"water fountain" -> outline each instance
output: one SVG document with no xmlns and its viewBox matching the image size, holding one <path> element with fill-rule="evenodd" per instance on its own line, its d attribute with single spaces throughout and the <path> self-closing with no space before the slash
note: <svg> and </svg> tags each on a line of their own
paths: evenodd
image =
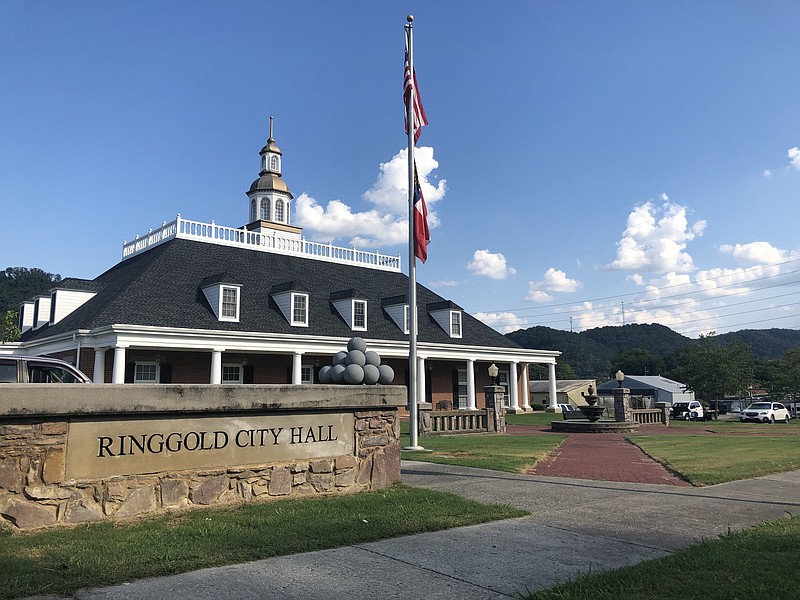
<svg viewBox="0 0 800 600">
<path fill-rule="evenodd" d="M 588 389 L 588 394 L 582 392 L 581 395 L 587 404 L 578 406 L 578 410 L 583 415 L 584 419 L 577 419 L 567 418 L 561 421 L 551 421 L 551 429 L 554 431 L 572 433 L 621 433 L 632 432 L 638 430 L 638 424 L 632 421 L 599 420 L 605 410 L 604 406 L 598 404 L 598 397 L 594 392 L 594 388 L 590 385 Z"/>
</svg>

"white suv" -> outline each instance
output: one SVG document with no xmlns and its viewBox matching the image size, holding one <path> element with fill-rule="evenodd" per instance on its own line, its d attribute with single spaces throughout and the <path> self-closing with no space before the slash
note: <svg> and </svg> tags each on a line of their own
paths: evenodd
<svg viewBox="0 0 800 600">
<path fill-rule="evenodd" d="M 7 383 L 91 383 L 90 379 L 77 368 L 62 360 L 47 357 L 7 356 L 0 356 L 0 384 Z"/>
<path fill-rule="evenodd" d="M 775 402 L 757 402 L 752 404 L 739 414 L 741 422 L 750 421 L 757 421 L 773 423 L 776 421 L 782 421 L 789 424 L 791 416 L 788 410 L 783 404 Z"/>
</svg>

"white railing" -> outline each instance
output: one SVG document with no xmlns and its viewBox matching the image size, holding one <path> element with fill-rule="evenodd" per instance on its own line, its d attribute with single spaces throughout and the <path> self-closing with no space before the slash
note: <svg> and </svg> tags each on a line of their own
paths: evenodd
<svg viewBox="0 0 800 600">
<path fill-rule="evenodd" d="M 176 219 L 170 223 L 164 222 L 160 228 L 149 231 L 145 236 L 138 236 L 132 241 L 123 243 L 123 260 L 129 258 L 154 247 L 172 238 L 182 238 L 235 247 L 246 247 L 253 250 L 292 255 L 338 263 L 351 264 L 384 270 L 401 271 L 401 260 L 399 255 L 393 256 L 350 248 L 335 246 L 330 243 L 311 242 L 302 238 L 281 236 L 276 230 L 271 233 L 254 232 L 241 228 L 234 228 L 218 225 L 214 222 L 206 223 L 182 219 L 179 214 Z"/>
</svg>

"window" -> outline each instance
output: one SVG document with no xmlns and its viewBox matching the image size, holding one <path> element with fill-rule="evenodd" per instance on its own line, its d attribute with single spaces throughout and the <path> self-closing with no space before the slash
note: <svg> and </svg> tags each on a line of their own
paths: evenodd
<svg viewBox="0 0 800 600">
<path fill-rule="evenodd" d="M 255 221 L 257 217 L 256 202 L 255 198 L 251 200 L 250 215 L 250 221 Z"/>
<path fill-rule="evenodd" d="M 260 218 L 264 220 L 270 220 L 270 198 L 264 198 L 261 202 L 261 207 Z"/>
<path fill-rule="evenodd" d="M 261 171 L 265 171 L 266 169 L 266 156 L 264 155 L 262 155 L 261 160 Z"/>
<path fill-rule="evenodd" d="M 313 367 L 309 365 L 303 365 L 301 368 L 301 384 L 313 384 L 314 380 L 313 375 Z"/>
<path fill-rule="evenodd" d="M 468 404 L 468 397 L 467 374 L 466 369 L 457 369 L 456 397 L 454 399 L 454 407 L 461 409 L 466 408 Z"/>
<path fill-rule="evenodd" d="M 270 157 L 270 170 L 275 171 L 279 171 L 279 162 L 278 157 L 274 155 Z"/>
<path fill-rule="evenodd" d="M 0 383 L 18 383 L 17 364 L 15 361 L 0 361 Z"/>
<path fill-rule="evenodd" d="M 367 330 L 366 317 L 366 311 L 367 305 L 366 301 L 360 300 L 353 300 L 353 330 Z"/>
<path fill-rule="evenodd" d="M 274 221 L 284 222 L 284 203 L 282 200 L 278 199 L 275 204 L 275 216 Z"/>
<path fill-rule="evenodd" d="M 238 289 L 230 287 L 223 287 L 222 290 L 221 318 L 226 319 L 238 319 Z"/>
<path fill-rule="evenodd" d="M 159 365 L 155 362 L 135 362 L 134 383 L 147 384 L 154 384 L 159 382 Z"/>
<path fill-rule="evenodd" d="M 222 364 L 222 375 L 221 382 L 224 384 L 239 384 L 243 383 L 243 370 L 241 365 L 237 364 Z"/>
<path fill-rule="evenodd" d="M 292 325 L 307 326 L 308 324 L 308 296 L 305 294 L 292 294 Z"/>
<path fill-rule="evenodd" d="M 451 337 L 462 337 L 461 324 L 461 312 L 455 312 L 451 312 L 450 319 L 450 330 Z"/>
<path fill-rule="evenodd" d="M 510 381 L 509 371 L 499 371 L 497 379 L 497 385 L 504 387 L 504 397 L 503 402 L 506 407 L 510 406 L 509 387 L 509 379 Z"/>
</svg>

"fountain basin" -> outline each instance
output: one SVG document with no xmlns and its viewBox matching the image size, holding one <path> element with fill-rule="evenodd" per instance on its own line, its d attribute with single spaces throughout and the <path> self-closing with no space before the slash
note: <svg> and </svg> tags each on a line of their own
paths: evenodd
<svg viewBox="0 0 800 600">
<path fill-rule="evenodd" d="M 551 430 L 556 432 L 573 433 L 629 433 L 638 431 L 639 426 L 638 423 L 631 421 L 593 421 L 574 419 L 576 420 L 568 419 L 570 420 L 554 421 L 551 422 Z"/>
</svg>

